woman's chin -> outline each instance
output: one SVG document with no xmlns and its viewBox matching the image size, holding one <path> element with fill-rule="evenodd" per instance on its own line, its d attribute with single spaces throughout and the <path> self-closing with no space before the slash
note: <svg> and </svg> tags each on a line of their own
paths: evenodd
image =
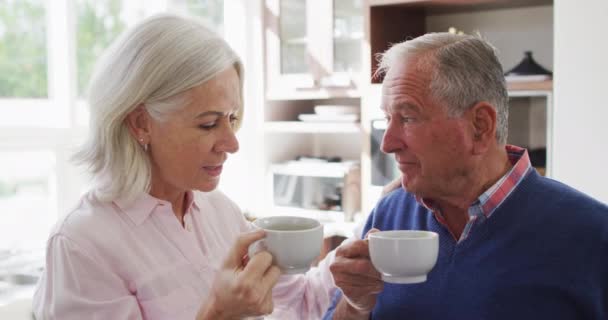
<svg viewBox="0 0 608 320">
<path fill-rule="evenodd" d="M 198 184 L 195 189 L 202 192 L 210 192 L 216 189 L 219 183 L 219 179 L 215 180 L 217 181 L 207 181 L 203 183 Z"/>
</svg>

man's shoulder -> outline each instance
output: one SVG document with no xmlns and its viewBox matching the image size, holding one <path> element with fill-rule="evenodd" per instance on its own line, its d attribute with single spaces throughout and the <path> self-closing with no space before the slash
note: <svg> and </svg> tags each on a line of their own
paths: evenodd
<svg viewBox="0 0 608 320">
<path fill-rule="evenodd" d="M 539 198 L 538 201 L 541 205 L 551 205 L 567 209 L 574 209 L 597 212 L 603 215 L 608 219 L 608 205 L 579 190 L 564 183 L 553 179 L 541 176 L 536 177 L 537 182 L 531 185 L 534 190 L 525 190 L 528 192 L 532 193 Z"/>
<path fill-rule="evenodd" d="M 552 226 L 556 227 L 560 226 L 565 230 L 572 229 L 585 230 L 590 233 L 604 234 L 608 235 L 608 205 L 568 185 L 556 180 L 536 175 L 530 177 L 531 182 L 523 185 L 520 192 L 512 199 L 510 209 L 513 206 L 522 206 L 527 202 L 527 208 L 533 211 L 535 216 L 539 217 L 543 221 L 550 221 Z"/>
</svg>

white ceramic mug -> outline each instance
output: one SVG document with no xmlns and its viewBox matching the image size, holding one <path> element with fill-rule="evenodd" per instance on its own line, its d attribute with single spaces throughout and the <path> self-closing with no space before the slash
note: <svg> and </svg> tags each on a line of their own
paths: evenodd
<svg viewBox="0 0 608 320">
<path fill-rule="evenodd" d="M 249 247 L 249 255 L 252 256 L 258 251 L 263 248 L 272 254 L 273 258 L 273 263 L 280 268 L 283 274 L 293 274 L 304 273 L 309 270 L 313 260 L 319 256 L 323 240 L 323 227 L 320 222 L 314 219 L 302 217 L 284 216 L 274 216 L 257 219 L 253 223 L 255 226 L 265 230 L 266 234 L 265 238 L 256 242 Z"/>
<path fill-rule="evenodd" d="M 371 261 L 375 268 L 382 274 L 382 278 L 385 282 L 394 283 L 418 283 L 426 281 L 428 272 L 435 266 L 438 254 L 438 234 L 430 231 L 408 230 L 394 230 L 390 231 L 382 231 L 368 234 Z"/>
</svg>

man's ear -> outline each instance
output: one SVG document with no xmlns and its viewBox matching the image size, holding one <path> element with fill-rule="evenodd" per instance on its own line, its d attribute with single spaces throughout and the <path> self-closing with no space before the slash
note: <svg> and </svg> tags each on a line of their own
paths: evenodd
<svg viewBox="0 0 608 320">
<path fill-rule="evenodd" d="M 150 116 L 143 104 L 140 104 L 139 106 L 128 114 L 125 121 L 129 130 L 132 135 L 141 145 L 145 145 L 149 144 L 150 137 L 151 121 Z"/>
<path fill-rule="evenodd" d="M 490 147 L 496 143 L 497 117 L 496 109 L 492 105 L 485 101 L 481 101 L 476 104 L 469 110 L 471 123 L 472 133 L 473 150 L 474 154 L 484 154 Z"/>
</svg>

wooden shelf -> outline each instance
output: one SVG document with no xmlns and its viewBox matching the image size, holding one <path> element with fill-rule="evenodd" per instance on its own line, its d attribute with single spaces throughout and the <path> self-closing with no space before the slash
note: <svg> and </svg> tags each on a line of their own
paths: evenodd
<svg viewBox="0 0 608 320">
<path fill-rule="evenodd" d="M 497 9 L 547 5 L 552 4 L 553 0 L 368 0 L 369 6 L 390 6 L 413 7 L 423 8 L 429 11 L 429 13 L 451 13 L 464 10 L 468 11 Z"/>
<path fill-rule="evenodd" d="M 343 179 L 355 162 L 351 161 L 341 162 L 317 162 L 295 161 L 285 163 L 272 165 L 271 170 L 273 174 L 287 175 L 291 176 L 312 177 L 335 178 Z"/>
<path fill-rule="evenodd" d="M 507 81 L 507 90 L 510 91 L 523 91 L 521 90 L 530 91 L 552 91 L 553 87 L 553 83 L 552 80 L 546 80 L 542 81 L 529 81 L 521 82 L 519 81 L 515 82 L 511 82 Z"/>
<path fill-rule="evenodd" d="M 322 88 L 317 88 L 287 89 L 285 90 L 270 90 L 266 95 L 268 100 L 306 100 L 319 99 L 342 98 L 360 98 L 361 95 L 359 90 L 349 87 L 334 87 Z"/>
<path fill-rule="evenodd" d="M 313 122 L 291 121 L 273 121 L 264 123 L 264 131 L 268 133 L 361 133 L 361 128 L 359 122 Z"/>
</svg>

